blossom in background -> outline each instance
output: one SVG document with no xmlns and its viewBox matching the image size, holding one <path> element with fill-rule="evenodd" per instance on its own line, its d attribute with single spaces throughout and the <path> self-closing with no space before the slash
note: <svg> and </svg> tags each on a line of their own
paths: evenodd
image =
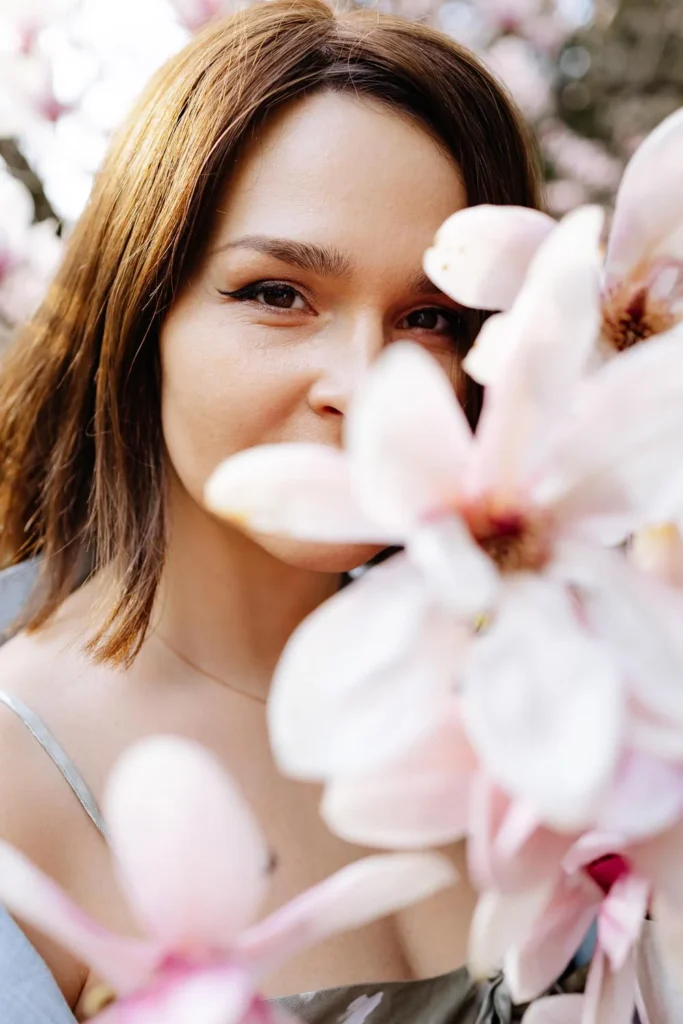
<svg viewBox="0 0 683 1024">
<path fill-rule="evenodd" d="M 19 181 L 11 176 L 0 163 L 0 320 L 9 324 L 18 323 L 29 316 L 42 298 L 48 281 L 57 268 L 61 255 L 61 243 L 56 233 L 56 226 L 52 220 L 34 224 L 34 205 L 30 193 Z"/>
<path fill-rule="evenodd" d="M 618 193 L 603 269 L 600 351 L 604 358 L 625 351 L 640 342 L 671 328 L 683 318 L 683 198 L 680 187 L 680 167 L 683 150 L 683 109 L 667 117 L 640 146 L 626 168 Z M 531 270 L 538 247 L 555 228 L 555 222 L 543 213 L 519 208 L 480 206 L 454 214 L 440 229 L 433 248 L 425 255 L 425 268 L 432 279 L 450 296 L 465 305 L 494 310 L 512 308 L 527 271 Z M 491 343 L 498 332 L 494 317 L 481 333 L 466 368 L 480 383 L 488 383 L 501 367 L 500 346 Z"/>
<path fill-rule="evenodd" d="M 606 364 L 586 380 L 585 371 L 599 322 L 597 240 L 600 222 L 592 210 L 582 211 L 551 235 L 541 261 L 547 287 L 543 317 L 516 336 L 502 376 L 487 389 L 482 416 L 474 438 L 448 381 L 433 359 L 416 346 L 395 344 L 385 353 L 361 387 L 345 424 L 347 454 L 321 447 L 269 446 L 236 455 L 217 470 L 205 491 L 210 508 L 252 530 L 324 541 L 377 540 L 405 545 L 405 551 L 324 604 L 294 634 L 276 671 L 271 703 L 271 740 L 283 770 L 300 777 L 319 777 L 319 752 L 324 746 L 330 777 L 361 773 L 399 755 L 433 728 L 450 693 L 458 691 L 468 733 L 487 773 L 515 796 L 530 802 L 542 820 L 568 830 L 587 824 L 606 796 L 629 735 L 633 686 L 644 713 L 675 712 L 675 729 L 683 728 L 683 703 L 674 685 L 683 661 L 676 645 L 661 640 L 659 618 L 651 613 L 624 646 L 638 652 L 636 681 L 630 663 L 625 674 L 619 658 L 630 599 L 640 607 L 640 578 L 618 552 L 604 550 L 648 523 L 666 520 L 683 495 L 679 466 L 683 451 L 683 328 Z M 666 649 L 666 675 L 653 685 L 644 654 Z"/>
<path fill-rule="evenodd" d="M 34 45 L 38 32 L 53 20 L 62 16 L 74 5 L 75 0 L 3 0 L 1 14 L 2 20 L 12 28 L 16 34 L 17 49 L 26 54 L 31 51 Z"/>
<path fill-rule="evenodd" d="M 109 781 L 105 806 L 117 868 L 140 927 L 150 938 L 134 939 L 109 933 L 79 910 L 58 887 L 8 844 L 0 842 L 0 897 L 12 913 L 55 938 L 93 968 L 119 998 L 105 1007 L 96 1019 L 104 1024 L 140 1024 L 163 1020 L 164 1024 L 231 1024 L 276 1021 L 280 1016 L 255 994 L 262 977 L 298 951 L 341 930 L 354 928 L 430 895 L 455 881 L 454 871 L 446 859 L 436 854 L 388 854 L 359 860 L 304 893 L 260 923 L 252 924 L 266 891 L 268 854 L 264 840 L 241 794 L 213 757 L 198 745 L 177 738 L 158 737 L 138 744 L 125 753 Z"/>
<path fill-rule="evenodd" d="M 211 21 L 218 17 L 225 16 L 238 10 L 247 4 L 241 0 L 170 0 L 170 3 L 182 24 L 192 33 L 196 33 Z"/>
</svg>

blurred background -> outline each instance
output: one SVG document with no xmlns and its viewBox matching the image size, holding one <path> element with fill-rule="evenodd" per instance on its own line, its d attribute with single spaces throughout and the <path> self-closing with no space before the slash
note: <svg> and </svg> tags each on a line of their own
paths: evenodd
<svg viewBox="0 0 683 1024">
<path fill-rule="evenodd" d="M 0 0 L 0 343 L 34 309 L 59 261 L 63 240 L 82 209 L 111 134 L 153 71 L 209 21 L 244 5 L 238 0 L 33 0 Z M 683 0 L 339 0 L 338 6 L 385 10 L 430 23 L 476 51 L 508 88 L 537 134 L 543 154 L 549 209 L 558 216 L 591 199 L 610 205 L 625 162 L 639 142 L 664 116 L 683 104 Z"/>
</svg>

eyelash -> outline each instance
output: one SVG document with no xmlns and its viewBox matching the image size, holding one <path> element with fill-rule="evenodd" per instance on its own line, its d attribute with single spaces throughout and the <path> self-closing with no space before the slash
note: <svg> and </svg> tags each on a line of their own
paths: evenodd
<svg viewBox="0 0 683 1024">
<path fill-rule="evenodd" d="M 241 302 L 252 302 L 261 307 L 283 313 L 298 312 L 302 310 L 280 307 L 257 301 L 258 295 L 269 290 L 278 290 L 289 293 L 306 301 L 305 297 L 300 290 L 285 282 L 276 280 L 261 280 L 245 286 L 234 291 L 219 290 L 220 296 Z M 435 306 L 417 308 L 406 315 L 401 319 L 405 320 L 419 313 L 435 312 L 449 324 L 448 331 L 438 331 L 427 328 L 413 328 L 417 330 L 426 330 L 430 333 L 448 333 L 454 336 L 462 335 L 465 329 L 465 320 L 463 314 L 458 311 Z"/>
</svg>

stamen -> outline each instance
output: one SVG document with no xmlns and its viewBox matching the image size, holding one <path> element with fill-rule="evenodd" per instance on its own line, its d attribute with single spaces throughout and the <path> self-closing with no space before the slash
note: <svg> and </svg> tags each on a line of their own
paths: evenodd
<svg viewBox="0 0 683 1024">
<path fill-rule="evenodd" d="M 477 505 L 465 512 L 465 520 L 474 539 L 503 574 L 524 571 L 540 571 L 550 559 L 550 549 L 547 520 L 533 513 L 513 510 L 498 510 Z"/>
<path fill-rule="evenodd" d="M 605 298 L 603 313 L 602 337 L 615 352 L 622 352 L 641 342 L 674 326 L 677 318 L 672 313 L 669 303 L 662 299 L 655 298 L 647 284 L 630 282 L 612 288 Z"/>
</svg>

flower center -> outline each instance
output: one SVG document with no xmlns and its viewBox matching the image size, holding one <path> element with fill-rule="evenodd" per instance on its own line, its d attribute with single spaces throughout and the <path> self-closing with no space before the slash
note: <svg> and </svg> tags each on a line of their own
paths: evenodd
<svg viewBox="0 0 683 1024">
<path fill-rule="evenodd" d="M 524 571 L 540 571 L 548 562 L 550 553 L 547 518 L 532 513 L 515 510 L 498 509 L 485 505 L 478 505 L 465 510 L 464 519 L 474 540 L 495 564 L 502 574 Z"/>
<path fill-rule="evenodd" d="M 678 319 L 672 311 L 670 299 L 666 297 L 657 297 L 649 283 L 627 281 L 615 286 L 606 294 L 603 308 L 602 337 L 614 351 L 622 352 L 641 342 L 674 326 Z"/>
<path fill-rule="evenodd" d="M 587 865 L 584 869 L 590 878 L 602 889 L 606 895 L 617 881 L 630 872 L 629 864 L 623 856 L 616 854 L 609 854 L 599 858 Z"/>
</svg>

